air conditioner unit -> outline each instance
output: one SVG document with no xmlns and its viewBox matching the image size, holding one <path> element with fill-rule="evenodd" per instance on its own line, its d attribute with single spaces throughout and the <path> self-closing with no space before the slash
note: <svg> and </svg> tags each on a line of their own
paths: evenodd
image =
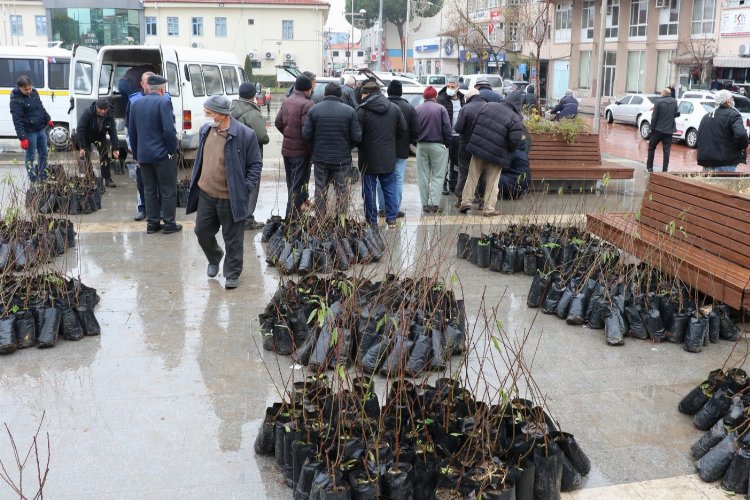
<svg viewBox="0 0 750 500">
<path fill-rule="evenodd" d="M 266 51 L 264 55 L 264 58 L 267 60 L 271 60 L 275 59 L 275 55 L 274 52 L 268 51 Z"/>
<path fill-rule="evenodd" d="M 519 42 L 514 42 L 511 44 L 510 51 L 515 52 L 520 52 L 522 49 L 522 44 Z"/>
<path fill-rule="evenodd" d="M 201 42 L 192 42 L 191 45 L 192 48 L 196 48 L 201 49 L 203 48 L 203 43 Z"/>
<path fill-rule="evenodd" d="M 663 9 L 667 9 L 671 7 L 671 1 L 669 0 L 656 0 L 655 7 L 658 8 Z"/>
<path fill-rule="evenodd" d="M 746 43 L 742 44 L 740 44 L 739 49 L 739 55 L 743 57 L 750 57 L 750 44 Z"/>
<path fill-rule="evenodd" d="M 252 61 L 256 61 L 259 60 L 259 54 L 257 50 L 252 50 L 247 53 L 248 58 Z"/>
<path fill-rule="evenodd" d="M 288 62 L 295 61 L 296 58 L 294 53 L 288 52 L 287 51 L 284 55 L 284 60 Z"/>
</svg>

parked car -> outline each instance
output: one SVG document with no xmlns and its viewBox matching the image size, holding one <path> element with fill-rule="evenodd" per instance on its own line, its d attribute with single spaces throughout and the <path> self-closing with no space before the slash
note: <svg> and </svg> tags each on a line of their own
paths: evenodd
<svg viewBox="0 0 750 500">
<path fill-rule="evenodd" d="M 519 80 L 504 80 L 503 85 L 503 91 L 504 95 L 506 95 L 513 91 L 514 87 L 519 90 L 524 91 L 529 84 L 528 82 Z"/>
<path fill-rule="evenodd" d="M 681 115 L 675 119 L 677 131 L 673 135 L 673 139 L 684 140 L 689 148 L 693 148 L 697 147 L 697 140 L 699 124 L 704 115 L 711 112 L 715 107 L 714 101 L 702 99 L 680 99 L 678 102 L 678 111 Z M 651 134 L 651 110 L 642 115 L 638 123 L 640 134 L 643 139 L 648 139 Z"/>
<path fill-rule="evenodd" d="M 644 113 L 649 113 L 653 108 L 656 99 L 660 97 L 658 94 L 627 94 L 605 108 L 605 118 L 608 123 L 612 123 L 616 121 L 633 124 L 637 124 Z"/>
<path fill-rule="evenodd" d="M 681 97 L 683 99 L 698 99 L 711 100 L 715 100 L 715 96 L 712 91 L 704 90 L 686 90 Z"/>
<path fill-rule="evenodd" d="M 311 96 L 314 103 L 318 103 L 324 99 L 325 88 L 328 84 L 333 82 L 341 84 L 341 77 L 316 77 L 316 85 Z"/>
<path fill-rule="evenodd" d="M 388 72 L 377 72 L 376 75 L 388 86 L 392 80 L 397 80 L 401 82 L 403 87 L 412 86 L 423 86 L 418 80 L 399 74 Z"/>
<path fill-rule="evenodd" d="M 464 82 L 467 88 L 471 89 L 475 85 L 477 80 L 482 79 L 486 79 L 489 83 L 493 91 L 494 91 L 502 95 L 504 88 L 504 83 L 503 79 L 500 75 L 494 74 L 473 74 L 469 75 L 464 75 Z"/>
<path fill-rule="evenodd" d="M 418 82 L 423 85 L 427 86 L 442 87 L 446 85 L 446 75 L 440 74 L 425 74 L 427 75 L 422 75 L 418 78 Z"/>
</svg>

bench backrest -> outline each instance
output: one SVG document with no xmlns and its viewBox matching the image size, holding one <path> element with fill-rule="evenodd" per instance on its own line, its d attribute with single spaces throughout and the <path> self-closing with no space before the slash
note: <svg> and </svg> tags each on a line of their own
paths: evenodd
<svg viewBox="0 0 750 500">
<path fill-rule="evenodd" d="M 572 166 L 600 166 L 602 162 L 599 143 L 599 136 L 592 134 L 580 134 L 574 143 L 567 144 L 562 136 L 549 134 L 533 134 L 531 150 L 529 156 L 531 166 L 558 166 L 563 169 Z"/>
<path fill-rule="evenodd" d="M 650 175 L 639 214 L 641 223 L 671 237 L 677 238 L 707 252 L 744 267 L 750 268 L 750 196 L 735 192 L 713 185 L 679 176 L 666 173 L 655 173 Z"/>
</svg>

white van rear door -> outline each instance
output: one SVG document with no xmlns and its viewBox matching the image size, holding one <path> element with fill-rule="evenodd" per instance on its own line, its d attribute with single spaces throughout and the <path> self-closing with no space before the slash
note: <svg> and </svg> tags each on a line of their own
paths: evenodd
<svg viewBox="0 0 750 500">
<path fill-rule="evenodd" d="M 72 50 L 72 55 L 70 71 L 70 87 L 71 91 L 69 115 L 70 115 L 70 126 L 71 134 L 76 129 L 79 116 L 88 106 L 98 98 L 98 83 L 95 85 L 94 75 L 98 75 L 97 65 L 98 59 L 97 50 L 87 47 L 75 45 Z"/>
<path fill-rule="evenodd" d="M 181 84 L 181 77 L 179 69 L 179 63 L 176 51 L 172 48 L 160 46 L 160 50 L 162 62 L 162 76 L 168 79 L 167 87 L 167 91 L 170 95 L 174 113 L 177 132 L 180 133 L 183 131 L 183 100 Z"/>
</svg>

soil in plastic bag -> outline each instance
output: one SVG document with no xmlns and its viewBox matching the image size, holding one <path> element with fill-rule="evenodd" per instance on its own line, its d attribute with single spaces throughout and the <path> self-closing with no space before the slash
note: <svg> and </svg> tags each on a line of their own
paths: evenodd
<svg viewBox="0 0 750 500">
<path fill-rule="evenodd" d="M 562 462 L 561 491 L 564 492 L 569 492 L 578 489 L 582 486 L 582 476 L 576 469 L 568 458 L 563 454 L 561 454 Z"/>
<path fill-rule="evenodd" d="M 331 500 L 347 500 L 351 498 L 351 489 L 349 484 L 344 480 L 343 476 L 338 470 L 333 473 L 336 474 L 335 482 L 330 472 L 323 469 L 317 471 L 313 479 L 310 491 L 310 499 Z"/>
<path fill-rule="evenodd" d="M 291 329 L 283 319 L 275 322 L 273 329 L 273 340 L 275 348 L 275 352 L 282 355 L 290 355 L 293 351 L 294 344 L 293 339 L 293 335 Z"/>
<path fill-rule="evenodd" d="M 523 246 L 518 246 L 513 271 L 515 273 L 522 273 L 524 270 L 524 265 L 525 255 L 527 251 L 527 248 Z"/>
<path fill-rule="evenodd" d="M 333 368 L 337 365 L 349 366 L 351 362 L 352 345 L 353 341 L 351 330 L 346 328 L 338 327 L 335 330 L 336 333 L 334 346 L 332 346 L 333 355 L 332 356 L 328 367 Z"/>
<path fill-rule="evenodd" d="M 572 325 L 582 325 L 586 314 L 587 304 L 587 298 L 585 293 L 582 292 L 575 295 L 572 299 L 566 320 L 567 324 Z"/>
<path fill-rule="evenodd" d="M 731 463 L 737 450 L 737 446 L 736 442 L 737 436 L 736 432 L 731 432 L 718 444 L 710 450 L 696 462 L 696 468 L 700 478 L 706 482 L 712 482 L 716 481 L 722 477 Z"/>
<path fill-rule="evenodd" d="M 380 485 L 380 476 L 368 472 L 364 469 L 359 469 L 349 473 L 349 483 L 351 487 L 352 496 L 352 500 L 374 500 L 381 496 Z"/>
<path fill-rule="evenodd" d="M 725 425 L 729 426 L 731 428 L 737 428 L 744 420 L 745 404 L 738 394 L 732 398 L 729 409 L 728 410 L 722 419 Z"/>
<path fill-rule="evenodd" d="M 415 377 L 422 373 L 424 370 L 429 368 L 429 363 L 431 359 L 431 350 L 432 346 L 431 339 L 426 334 L 420 334 L 415 338 L 406 369 L 406 373 L 410 376 Z"/>
<path fill-rule="evenodd" d="M 501 272 L 502 268 L 503 257 L 504 253 L 502 248 L 497 248 L 492 245 L 490 252 L 490 264 L 489 269 L 493 272 Z"/>
<path fill-rule="evenodd" d="M 85 336 L 95 336 L 101 334 L 101 327 L 93 311 L 85 305 L 78 305 L 75 309 L 83 329 Z"/>
<path fill-rule="evenodd" d="M 32 347 L 37 344 L 37 335 L 35 318 L 32 312 L 27 310 L 28 311 L 22 311 L 15 314 L 16 319 L 15 328 L 17 333 L 18 347 L 20 349 Z"/>
<path fill-rule="evenodd" d="M 746 494 L 748 491 L 748 482 L 750 475 L 750 450 L 743 448 L 736 453 L 724 475 L 721 485 L 723 489 L 737 493 Z"/>
<path fill-rule="evenodd" d="M 38 319 L 39 327 L 38 343 L 37 347 L 41 348 L 52 347 L 56 344 L 58 335 L 60 328 L 62 316 L 60 310 L 54 307 L 39 309 Z"/>
<path fill-rule="evenodd" d="M 315 454 L 316 449 L 315 445 L 298 440 L 292 443 L 292 466 L 293 470 L 292 483 L 292 487 L 296 489 L 301 473 L 302 467 L 307 460 Z"/>
<path fill-rule="evenodd" d="M 691 455 L 695 460 L 699 459 L 726 437 L 727 433 L 727 429 L 722 420 L 719 420 L 715 425 L 691 446 Z"/>
<path fill-rule="evenodd" d="M 709 430 L 713 425 L 723 417 L 730 406 L 731 401 L 726 395 L 723 388 L 715 391 L 713 395 L 709 400 L 693 417 L 693 422 L 696 428 L 705 431 Z"/>
<path fill-rule="evenodd" d="M 418 455 L 414 463 L 414 472 L 413 489 L 414 495 L 413 500 L 432 500 L 437 480 L 436 475 L 438 462 L 437 457 L 429 455 L 424 457 L 422 455 Z"/>
<path fill-rule="evenodd" d="M 318 329 L 316 328 L 311 330 L 309 334 L 301 345 L 297 346 L 292 356 L 292 358 L 296 363 L 307 366 L 318 339 Z"/>
<path fill-rule="evenodd" d="M 524 273 L 528 276 L 535 276 L 537 273 L 537 261 L 534 249 L 528 249 L 526 254 L 524 256 Z"/>
<path fill-rule="evenodd" d="M 620 346 L 624 345 L 624 337 L 627 331 L 624 318 L 623 317 L 619 310 L 615 307 L 611 307 L 610 311 L 605 320 L 605 329 L 607 340 L 607 344 L 611 346 Z"/>
<path fill-rule="evenodd" d="M 363 357 L 361 363 L 363 370 L 366 374 L 371 374 L 376 372 L 384 362 L 387 356 L 391 344 L 390 340 L 384 338 L 370 347 Z"/>
<path fill-rule="evenodd" d="M 65 340 L 76 341 L 82 339 L 84 335 L 83 329 L 77 315 L 73 309 L 69 307 L 64 307 L 62 310 L 62 320 L 61 327 L 62 335 Z"/>
<path fill-rule="evenodd" d="M 571 304 L 575 296 L 575 292 L 569 287 L 564 290 L 564 291 L 555 309 L 555 313 L 560 319 L 564 319 L 568 317 L 569 312 Z"/>
<path fill-rule="evenodd" d="M 546 458 L 540 449 L 536 449 L 534 453 L 535 476 L 534 481 L 534 500 L 556 500 L 560 498 L 562 476 L 563 470 L 563 453 L 558 449 L 556 453 Z"/>
<path fill-rule="evenodd" d="M 0 354 L 10 354 L 17 350 L 18 346 L 17 335 L 15 326 L 16 320 L 15 316 L 13 315 L 0 319 Z"/>
<path fill-rule="evenodd" d="M 477 266 L 480 268 L 489 268 L 491 261 L 491 248 L 489 242 L 484 241 L 480 241 L 477 246 Z"/>
<path fill-rule="evenodd" d="M 564 288 L 559 282 L 555 282 L 550 286 L 547 294 L 543 303 L 542 312 L 546 314 L 554 314 L 558 305 L 560 300 L 564 293 Z"/>
<path fill-rule="evenodd" d="M 279 410 L 280 405 L 275 405 L 266 409 L 266 413 L 264 419 L 261 424 L 258 434 L 254 443 L 254 450 L 256 454 L 263 455 L 271 455 L 274 453 L 275 439 L 275 427 L 274 429 L 276 415 Z"/>
<path fill-rule="evenodd" d="M 688 415 L 693 416 L 707 403 L 710 398 L 710 392 L 712 389 L 712 384 L 708 381 L 704 381 L 703 383 L 695 387 L 686 395 L 682 399 L 678 405 L 679 412 Z"/>
<path fill-rule="evenodd" d="M 297 484 L 297 485 L 294 495 L 294 500 L 307 500 L 310 496 L 313 480 L 316 474 L 326 466 L 317 460 L 313 460 L 311 457 L 303 464 Z"/>
<path fill-rule="evenodd" d="M 582 475 L 586 475 L 590 472 L 591 464 L 590 460 L 580 447 L 572 434 L 561 432 L 556 435 L 555 442 L 562 450 L 565 455 L 570 461 L 575 469 Z"/>
<path fill-rule="evenodd" d="M 537 308 L 541 306 L 544 300 L 550 282 L 550 278 L 546 276 L 542 276 L 541 274 L 536 274 L 532 282 L 527 300 L 527 306 L 531 308 Z"/>
<path fill-rule="evenodd" d="M 475 265 L 477 264 L 477 254 L 478 244 L 481 238 L 477 237 L 470 237 L 468 248 L 467 257 L 466 257 L 469 262 Z"/>
<path fill-rule="evenodd" d="M 387 358 L 385 363 L 381 368 L 381 374 L 386 375 L 390 374 L 394 375 L 407 366 L 408 358 L 413 342 L 408 340 L 408 339 L 399 333 L 397 333 L 394 338 L 393 348 Z"/>
<path fill-rule="evenodd" d="M 508 469 L 508 477 L 515 485 L 516 500 L 534 500 L 534 490 L 535 468 L 533 461 L 530 459 L 520 467 L 513 466 Z"/>
<path fill-rule="evenodd" d="M 679 344 L 684 342 L 684 338 L 688 330 L 690 319 L 690 315 L 684 312 L 674 313 L 673 319 L 672 328 L 668 333 L 668 338 L 666 339 L 670 342 Z"/>
<path fill-rule="evenodd" d="M 470 240 L 470 236 L 466 233 L 459 233 L 457 243 L 457 258 L 462 259 L 466 259 L 468 255 L 468 245 Z"/>
<path fill-rule="evenodd" d="M 384 492 L 386 497 L 391 499 L 408 500 L 413 499 L 413 466 L 409 463 L 395 462 L 387 467 L 384 479 Z"/>
<path fill-rule="evenodd" d="M 314 348 L 308 362 L 308 366 L 313 370 L 324 369 L 328 366 L 329 356 L 329 351 L 331 344 L 332 334 L 330 326 L 330 323 L 326 323 L 321 329 Z"/>
<path fill-rule="evenodd" d="M 590 301 L 586 317 L 586 325 L 592 329 L 601 329 L 605 328 L 605 321 L 606 317 L 609 313 L 609 305 L 606 299 L 602 296 L 598 297 L 595 294 Z"/>
<path fill-rule="evenodd" d="M 674 328 L 674 318 L 678 308 L 677 302 L 667 297 L 662 297 L 658 306 L 664 327 L 668 335 Z"/>
<path fill-rule="evenodd" d="M 720 315 L 720 338 L 724 340 L 735 341 L 739 338 L 740 334 L 739 330 L 727 313 L 726 312 Z"/>
<path fill-rule="evenodd" d="M 720 336 L 720 329 L 721 319 L 718 313 L 713 311 L 708 314 L 708 335 L 710 343 L 718 343 Z"/>
<path fill-rule="evenodd" d="M 658 342 L 665 340 L 666 335 L 666 331 L 662 321 L 661 315 L 658 308 L 654 305 L 651 305 L 643 314 L 643 320 L 646 330 L 653 341 Z"/>
<path fill-rule="evenodd" d="M 686 352 L 697 353 L 701 352 L 703 344 L 704 336 L 707 335 L 708 323 L 708 318 L 704 317 L 699 317 L 691 316 L 688 329 L 684 339 L 683 347 Z"/>
<path fill-rule="evenodd" d="M 515 262 L 517 254 L 517 247 L 514 245 L 510 245 L 505 248 L 505 250 L 501 267 L 501 272 L 506 274 L 510 274 L 514 272 L 515 266 Z"/>
</svg>

